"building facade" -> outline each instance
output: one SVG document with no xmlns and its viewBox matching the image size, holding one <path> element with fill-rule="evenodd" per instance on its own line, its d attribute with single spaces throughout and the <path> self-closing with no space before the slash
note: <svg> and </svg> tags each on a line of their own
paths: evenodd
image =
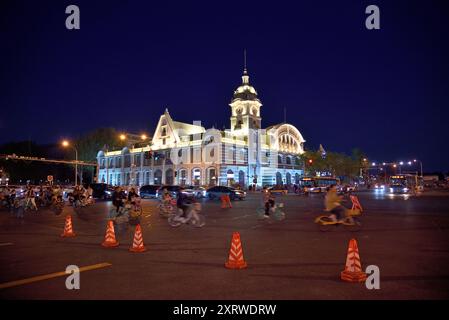
<svg viewBox="0 0 449 320">
<path fill-rule="evenodd" d="M 264 129 L 261 128 L 262 114 L 262 104 L 255 89 L 249 82 L 249 76 L 245 68 L 242 78 L 242 84 L 235 90 L 230 105 L 230 128 L 225 130 L 209 129 L 204 128 L 199 121 L 191 124 L 174 121 L 167 109 L 161 115 L 150 144 L 144 147 L 126 147 L 121 150 L 110 151 L 100 150 L 97 156 L 99 167 L 98 180 L 112 185 L 134 185 L 139 186 L 148 184 L 165 185 L 193 185 L 204 186 L 223 185 L 232 186 L 239 185 L 243 188 L 253 185 L 261 186 L 298 184 L 303 172 L 303 164 L 299 157 L 304 151 L 304 140 L 299 130 L 289 123 L 276 124 Z"/>
</svg>

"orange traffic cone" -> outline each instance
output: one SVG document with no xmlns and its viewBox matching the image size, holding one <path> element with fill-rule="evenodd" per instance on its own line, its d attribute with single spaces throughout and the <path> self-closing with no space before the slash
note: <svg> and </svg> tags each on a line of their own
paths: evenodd
<svg viewBox="0 0 449 320">
<path fill-rule="evenodd" d="M 241 244 L 240 235 L 238 232 L 234 232 L 232 238 L 228 261 L 225 263 L 225 267 L 229 269 L 242 269 L 247 267 L 247 263 L 244 261 L 242 245 Z"/>
<path fill-rule="evenodd" d="M 142 252 L 146 251 L 146 249 L 143 243 L 143 238 L 140 225 L 139 223 L 136 227 L 134 237 L 133 244 L 129 251 L 134 252 Z"/>
<path fill-rule="evenodd" d="M 345 268 L 345 270 L 341 272 L 341 279 L 345 281 L 352 282 L 364 282 L 368 276 L 362 270 L 361 263 L 359 255 L 357 243 L 355 239 L 351 239 L 349 243 Z"/>
<path fill-rule="evenodd" d="M 107 247 L 115 247 L 119 245 L 119 243 L 116 239 L 115 236 L 115 232 L 114 230 L 113 221 L 109 219 L 106 232 L 105 239 L 102 244 L 102 246 Z"/>
<path fill-rule="evenodd" d="M 231 199 L 230 201 L 230 197 L 231 196 L 227 195 L 226 196 L 227 206 L 228 204 L 229 208 L 232 208 Z"/>
<path fill-rule="evenodd" d="M 352 210 L 356 210 L 357 209 L 361 212 L 363 212 L 363 209 L 359 201 L 357 196 L 350 195 L 350 197 L 352 204 Z"/>
<path fill-rule="evenodd" d="M 222 195 L 220 198 L 221 202 L 221 207 L 222 209 L 227 208 L 226 197 L 226 195 Z"/>
<path fill-rule="evenodd" d="M 61 237 L 73 237 L 77 235 L 73 232 L 72 225 L 72 220 L 71 215 L 67 215 L 65 221 L 65 225 L 63 234 L 61 234 Z"/>
</svg>

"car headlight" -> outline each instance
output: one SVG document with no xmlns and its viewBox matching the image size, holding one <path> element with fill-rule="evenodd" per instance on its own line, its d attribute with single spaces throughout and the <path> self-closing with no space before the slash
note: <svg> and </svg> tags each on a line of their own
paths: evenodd
<svg viewBox="0 0 449 320">
<path fill-rule="evenodd" d="M 393 188 L 389 188 L 389 191 L 392 192 L 393 192 Z"/>
<path fill-rule="evenodd" d="M 408 192 L 410 190 L 407 188 L 403 188 L 404 193 L 405 192 Z"/>
</svg>

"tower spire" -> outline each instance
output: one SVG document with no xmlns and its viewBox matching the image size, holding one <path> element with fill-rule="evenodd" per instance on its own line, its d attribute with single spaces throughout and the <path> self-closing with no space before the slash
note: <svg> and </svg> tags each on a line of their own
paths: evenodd
<svg viewBox="0 0 449 320">
<path fill-rule="evenodd" d="M 249 84 L 249 78 L 247 70 L 247 64 L 246 53 L 246 49 L 244 49 L 244 70 L 243 74 L 242 79 L 243 84 Z"/>
<path fill-rule="evenodd" d="M 247 66 L 246 53 L 246 49 L 244 49 L 244 73 L 247 73 Z"/>
</svg>

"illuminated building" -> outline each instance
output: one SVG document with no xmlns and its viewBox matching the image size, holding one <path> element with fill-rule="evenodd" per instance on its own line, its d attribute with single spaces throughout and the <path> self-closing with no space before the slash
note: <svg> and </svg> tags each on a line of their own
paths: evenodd
<svg viewBox="0 0 449 320">
<path fill-rule="evenodd" d="M 247 188 L 250 184 L 263 185 L 288 184 L 297 184 L 303 173 L 303 165 L 298 156 L 304 152 L 304 140 L 299 130 L 290 124 L 284 123 L 273 125 L 265 129 L 261 129 L 261 114 L 262 104 L 255 89 L 249 82 L 249 76 L 245 67 L 242 79 L 242 84 L 235 90 L 230 105 L 231 111 L 230 130 L 205 129 L 199 121 L 192 124 L 175 121 L 167 110 L 161 115 L 150 144 L 142 148 L 126 147 L 121 150 L 98 152 L 99 172 L 99 181 L 115 185 L 173 184 L 185 185 L 238 185 Z"/>
</svg>

